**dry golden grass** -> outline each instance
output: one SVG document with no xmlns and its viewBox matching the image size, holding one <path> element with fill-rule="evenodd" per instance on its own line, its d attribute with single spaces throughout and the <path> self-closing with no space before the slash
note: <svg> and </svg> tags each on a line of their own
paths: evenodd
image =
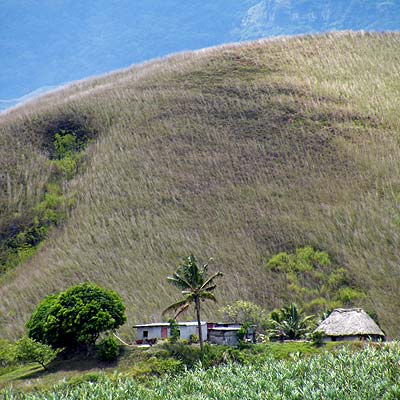
<svg viewBox="0 0 400 400">
<path fill-rule="evenodd" d="M 160 312 L 178 295 L 164 278 L 175 269 L 181 257 L 193 252 L 205 261 L 209 256 L 215 259 L 213 268 L 226 273 L 217 292 L 221 305 L 239 299 L 254 301 L 268 308 L 282 305 L 291 298 L 283 280 L 272 279 L 263 268 L 268 257 L 278 251 L 309 244 L 326 251 L 350 272 L 355 284 L 364 288 L 370 297 L 361 305 L 377 312 L 384 329 L 393 337 L 400 327 L 398 288 L 400 284 L 400 209 L 399 108 L 400 34 L 341 33 L 256 42 L 179 55 L 73 85 L 9 112 L 0 118 L 2 211 L 0 225 L 4 229 L 15 218 L 28 213 L 41 196 L 48 174 L 46 151 L 51 134 L 66 122 L 86 130 L 98 138 L 87 149 L 86 163 L 80 174 L 64 188 L 69 193 L 76 193 L 77 204 L 62 229 L 54 229 L 40 253 L 3 278 L 0 289 L 0 335 L 14 338 L 22 332 L 24 323 L 37 303 L 45 296 L 82 281 L 90 280 L 120 292 L 127 306 L 128 323 L 123 330 L 129 336 L 133 323 L 160 319 Z M 208 307 L 207 316 L 216 317 L 216 307 Z"/>
</svg>

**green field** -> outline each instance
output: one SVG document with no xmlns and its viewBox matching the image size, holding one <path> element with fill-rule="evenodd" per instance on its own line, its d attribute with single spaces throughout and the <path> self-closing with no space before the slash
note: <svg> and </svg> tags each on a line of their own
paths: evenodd
<svg viewBox="0 0 400 400">
<path fill-rule="evenodd" d="M 202 261 L 214 258 L 209 270 L 225 272 L 216 292 L 220 306 L 206 306 L 204 318 L 218 319 L 218 308 L 239 299 L 253 301 L 269 311 L 295 300 L 285 277 L 264 268 L 271 255 L 309 245 L 329 253 L 337 267 L 345 267 L 352 287 L 362 288 L 366 295 L 355 304 L 376 313 L 388 337 L 396 337 L 400 326 L 400 268 L 400 182 L 400 115 L 399 110 L 400 34 L 341 33 L 262 41 L 179 55 L 71 85 L 0 116 L 0 259 L 2 273 L 0 280 L 0 337 L 18 339 L 33 309 L 45 296 L 86 280 L 118 291 L 127 306 L 128 323 L 119 331 L 128 341 L 132 336 L 132 324 L 160 320 L 162 310 L 179 296 L 165 280 L 183 257 L 193 252 Z M 55 133 L 73 131 L 84 145 L 69 166 L 54 153 Z M 225 368 L 230 383 L 236 367 Z"/>
<path fill-rule="evenodd" d="M 91 381 L 72 384 L 63 383 L 51 390 L 33 393 L 19 393 L 10 389 L 5 392 L 5 399 L 58 399 L 74 399 L 99 400 L 106 399 L 125 400 L 209 399 L 221 400 L 244 399 L 278 399 L 282 400 L 307 399 L 335 399 L 339 400 L 396 399 L 400 397 L 400 370 L 398 366 L 400 352 L 396 346 L 379 349 L 369 347 L 359 352 L 353 352 L 345 348 L 335 353 L 324 353 L 307 358 L 303 358 L 295 354 L 288 360 L 277 360 L 271 356 L 242 365 L 233 363 L 205 370 L 201 366 L 178 375 L 165 377 L 160 379 L 148 379 L 143 384 L 118 374 L 113 376 L 99 375 L 91 377 Z"/>
</svg>

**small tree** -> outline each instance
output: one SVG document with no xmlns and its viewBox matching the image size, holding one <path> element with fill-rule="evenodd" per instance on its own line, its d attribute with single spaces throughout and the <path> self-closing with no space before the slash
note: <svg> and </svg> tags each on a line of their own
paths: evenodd
<svg viewBox="0 0 400 400">
<path fill-rule="evenodd" d="M 172 310 L 176 312 L 175 318 L 188 309 L 191 304 L 194 303 L 198 327 L 200 347 L 203 351 L 203 340 L 201 327 L 200 310 L 200 303 L 208 300 L 217 301 L 213 293 L 217 285 L 214 282 L 217 277 L 222 276 L 222 272 L 218 272 L 207 279 L 207 274 L 208 264 L 205 264 L 201 267 L 199 267 L 195 255 L 191 255 L 185 258 L 183 263 L 172 276 L 167 278 L 172 284 L 180 289 L 184 298 L 171 305 L 162 312 L 164 314 Z"/>
<path fill-rule="evenodd" d="M 51 346 L 44 344 L 38 342 L 28 337 L 24 337 L 16 343 L 16 352 L 15 356 L 16 360 L 25 363 L 37 362 L 47 371 L 47 365 L 53 361 L 61 350 L 60 349 L 54 350 Z"/>
<path fill-rule="evenodd" d="M 267 324 L 267 315 L 265 311 L 259 306 L 249 301 L 238 300 L 234 303 L 226 306 L 218 310 L 223 313 L 225 319 L 231 322 L 241 324 L 255 325 L 261 328 L 266 328 Z"/>
<path fill-rule="evenodd" d="M 168 321 L 170 325 L 170 339 L 169 339 L 171 343 L 175 343 L 179 340 L 180 336 L 180 333 L 179 326 L 176 320 L 172 318 Z"/>
<path fill-rule="evenodd" d="M 87 349 L 95 343 L 100 333 L 116 329 L 126 321 L 125 308 L 120 297 L 114 291 L 105 289 L 91 283 L 86 283 L 69 288 L 60 294 L 47 297 L 40 303 L 27 324 L 28 336 L 37 341 L 50 345 L 54 348 L 64 348 L 73 350 L 83 346 Z"/>
</svg>

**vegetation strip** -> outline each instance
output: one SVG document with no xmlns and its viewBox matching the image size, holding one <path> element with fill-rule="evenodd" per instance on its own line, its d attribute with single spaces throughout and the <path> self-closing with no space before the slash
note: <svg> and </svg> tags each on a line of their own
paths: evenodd
<svg viewBox="0 0 400 400">
<path fill-rule="evenodd" d="M 17 393 L 11 389 L 6 391 L 4 395 L 6 400 L 72 399 L 101 400 L 105 399 L 124 400 L 189 399 L 230 400 L 238 398 L 245 400 L 273 399 L 288 400 L 302 399 L 313 400 L 325 399 L 338 400 L 374 399 L 391 400 L 400 397 L 400 370 L 398 366 L 400 355 L 399 348 L 395 346 L 381 349 L 369 347 L 357 353 L 344 349 L 335 354 L 327 353 L 305 359 L 294 355 L 291 360 L 279 361 L 270 357 L 261 362 L 243 365 L 233 364 L 204 370 L 199 365 L 195 370 L 171 377 L 148 381 L 145 385 L 138 383 L 131 379 L 116 375 L 109 377 L 99 375 L 96 381 L 74 385 L 62 384 L 51 390 L 39 393 Z"/>
</svg>

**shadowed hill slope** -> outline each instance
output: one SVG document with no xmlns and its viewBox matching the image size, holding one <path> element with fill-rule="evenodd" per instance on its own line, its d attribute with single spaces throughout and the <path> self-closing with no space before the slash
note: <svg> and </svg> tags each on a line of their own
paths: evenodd
<svg viewBox="0 0 400 400">
<path fill-rule="evenodd" d="M 0 226 L 3 238 L 34 217 L 52 174 L 49 158 L 54 133 L 63 130 L 72 130 L 90 139 L 76 177 L 62 183 L 63 196 L 68 199 L 62 222 L 50 230 L 49 236 L 36 255 L 3 275 L 0 288 L 0 335 L 16 337 L 33 308 L 44 296 L 82 281 L 89 280 L 118 291 L 126 303 L 128 315 L 127 334 L 132 323 L 160 319 L 160 312 L 178 295 L 165 279 L 176 267 L 181 257 L 193 252 L 205 261 L 209 256 L 215 259 L 213 269 L 221 269 L 225 274 L 217 293 L 221 305 L 239 299 L 254 301 L 270 309 L 291 299 L 286 279 L 265 271 L 265 262 L 274 253 L 308 245 L 327 251 L 338 265 L 345 267 L 354 285 L 362 288 L 369 295 L 358 304 L 376 312 L 385 331 L 394 336 L 400 327 L 398 289 L 400 285 L 399 252 L 400 216 L 399 207 L 399 111 L 400 35 L 344 33 L 257 42 L 180 55 L 73 85 L 8 113 L 0 118 L 1 209 Z M 207 308 L 208 316 L 215 316 L 216 307 Z"/>
</svg>

